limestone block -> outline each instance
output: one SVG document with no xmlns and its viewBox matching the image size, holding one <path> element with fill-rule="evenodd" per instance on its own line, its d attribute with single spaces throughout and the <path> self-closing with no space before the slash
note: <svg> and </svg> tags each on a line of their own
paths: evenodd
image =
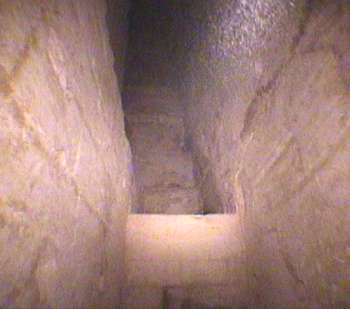
<svg viewBox="0 0 350 309">
<path fill-rule="evenodd" d="M 113 67 L 113 56 L 109 46 L 108 33 L 105 20 L 106 8 L 104 1 L 47 1 L 16 0 L 0 2 L 0 215 L 0 308 L 89 308 L 94 307 L 113 308 L 117 305 L 122 275 L 123 251 L 122 246 L 127 213 L 130 206 L 130 149 L 125 135 L 121 102 Z"/>
<path fill-rule="evenodd" d="M 187 288 L 186 303 L 190 309 L 191 307 L 195 308 L 245 308 L 247 304 L 242 295 L 242 282 L 241 285 L 217 285 L 205 286 L 205 285 Z"/>
<path fill-rule="evenodd" d="M 186 188 L 191 188 L 195 187 L 195 182 L 193 174 L 193 167 L 192 160 L 189 154 L 179 150 L 170 152 L 166 152 L 160 149 L 155 153 L 151 152 L 139 153 L 135 154 L 134 158 L 135 166 L 135 172 L 137 176 L 138 183 L 141 188 L 145 190 L 150 189 L 173 187 Z"/>
<path fill-rule="evenodd" d="M 127 237 L 126 241 L 127 255 L 126 254 L 128 285 L 138 286 L 145 284 L 159 286 L 184 286 L 200 284 L 211 285 L 230 283 L 232 275 L 236 278 L 236 282 L 242 279 L 243 271 L 234 273 L 234 261 L 240 266 L 242 250 L 239 240 L 239 230 L 237 218 L 231 215 L 214 215 L 200 216 L 178 215 L 130 215 L 128 219 Z"/>
<path fill-rule="evenodd" d="M 133 146 L 133 150 L 136 154 L 146 150 L 153 153 L 159 148 L 167 151 L 171 151 L 183 145 L 184 139 L 184 126 L 182 114 L 168 116 L 170 115 L 159 114 L 155 111 L 151 114 L 140 113 L 126 114 L 128 136 Z"/>
<path fill-rule="evenodd" d="M 183 276 L 182 281 L 182 285 L 187 286 L 194 285 L 192 286 L 209 285 L 220 285 L 226 284 L 229 282 L 231 274 L 232 273 L 228 272 L 226 261 L 223 259 L 213 260 L 207 259 L 202 259 L 198 260 L 191 259 L 183 261 L 182 266 L 182 272 Z"/>
<path fill-rule="evenodd" d="M 148 190 L 140 194 L 140 202 L 144 213 L 174 214 L 195 214 L 201 212 L 201 202 L 198 190 L 196 189 L 168 188 L 157 190 Z"/>
<path fill-rule="evenodd" d="M 126 288 L 123 288 L 122 293 L 122 299 L 121 304 L 123 309 L 138 309 L 142 308 L 149 309 L 162 309 L 163 307 L 162 299 L 163 295 L 162 293 L 162 289 L 158 287 L 130 287 Z"/>
<path fill-rule="evenodd" d="M 131 259 L 127 261 L 127 266 L 126 270 L 127 276 L 127 286 L 154 286 L 161 287 L 183 285 L 183 280 L 182 265 L 180 260 L 163 260 L 155 258 L 151 260 L 141 260 L 137 259 L 133 260 Z"/>
</svg>

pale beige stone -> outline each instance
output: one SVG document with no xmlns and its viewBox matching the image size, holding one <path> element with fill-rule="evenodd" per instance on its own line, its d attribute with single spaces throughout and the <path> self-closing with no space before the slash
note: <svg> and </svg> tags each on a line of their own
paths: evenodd
<svg viewBox="0 0 350 309">
<path fill-rule="evenodd" d="M 128 285 L 135 286 L 161 286 L 165 287 L 176 286 L 207 285 L 217 285 L 231 282 L 231 276 L 235 275 L 235 283 L 242 279 L 242 272 L 232 273 L 234 266 L 227 261 L 231 261 L 241 266 L 242 247 L 239 241 L 239 229 L 237 216 L 231 215 L 209 215 L 205 216 L 175 215 L 135 215 L 128 216 L 126 247 L 126 257 Z"/>
<path fill-rule="evenodd" d="M 150 309 L 163 309 L 163 292 L 161 288 L 157 287 L 153 288 L 154 287 L 130 287 L 128 288 L 124 288 L 122 292 L 122 300 L 121 305 L 123 309 L 137 309 L 141 308 Z"/>
<path fill-rule="evenodd" d="M 90 308 L 94 307 L 113 308 L 118 303 L 123 274 L 123 245 L 126 216 L 130 207 L 130 150 L 125 135 L 120 96 L 113 67 L 113 56 L 110 48 L 107 28 L 105 20 L 106 8 L 104 1 L 48 1 L 6 0 L 0 2 L 0 203 L 0 308 Z"/>
</svg>

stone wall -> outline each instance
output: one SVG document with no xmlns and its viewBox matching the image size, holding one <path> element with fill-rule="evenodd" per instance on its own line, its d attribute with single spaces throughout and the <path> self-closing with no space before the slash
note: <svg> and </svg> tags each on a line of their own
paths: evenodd
<svg viewBox="0 0 350 309">
<path fill-rule="evenodd" d="M 204 179 L 204 191 L 209 192 L 208 198 L 218 203 L 209 203 L 214 211 L 218 209 L 215 205 L 220 205 L 225 212 L 236 211 L 240 219 L 246 256 L 247 289 L 254 308 L 344 308 L 350 307 L 350 241 L 350 212 L 348 206 L 350 195 L 349 101 L 350 63 L 350 6 L 348 1 L 272 1 L 217 1 L 194 6 L 188 28 L 202 34 L 192 46 L 184 82 L 188 103 L 188 125 L 192 147 L 200 167 L 200 178 Z"/>
<path fill-rule="evenodd" d="M 181 21 L 183 16 L 182 12 L 186 9 L 186 1 L 139 0 L 133 0 L 130 10 L 130 27 L 129 42 L 127 54 L 127 64 L 125 80 L 125 86 L 134 86 L 150 88 L 158 88 L 160 87 L 176 91 L 178 87 L 183 61 L 185 41 L 183 39 L 184 31 L 182 31 L 184 25 Z"/>
<path fill-rule="evenodd" d="M 114 67 L 118 80 L 119 89 L 122 91 L 124 79 L 124 73 L 125 69 L 124 66 L 126 55 L 127 44 L 128 38 L 128 25 L 129 23 L 128 18 L 129 4 L 129 0 L 107 0 L 107 7 L 108 9 L 106 18 L 110 36 L 110 41 L 115 60 Z"/>
<path fill-rule="evenodd" d="M 186 72 L 184 76 L 182 86 L 188 111 L 187 128 L 189 133 L 188 143 L 192 147 L 199 171 L 198 172 L 207 211 L 212 212 L 235 212 L 235 203 L 229 176 L 233 162 L 237 162 L 238 143 L 244 124 L 244 118 L 250 102 L 254 100 L 257 91 L 263 90 L 289 56 L 289 51 L 297 37 L 299 29 L 299 23 L 303 23 L 302 5 L 282 3 L 274 0 L 263 3 L 259 1 L 250 2 L 240 1 L 221 0 L 214 3 L 209 1 L 202 5 L 193 5 L 186 24 L 187 34 L 186 40 L 192 42 L 187 59 L 184 63 Z"/>
<path fill-rule="evenodd" d="M 0 308 L 102 308 L 115 307 L 119 300 L 119 290 L 122 279 L 124 234 L 127 213 L 130 206 L 130 151 L 124 132 L 123 116 L 116 77 L 113 71 L 113 57 L 109 42 L 105 19 L 107 7 L 103 1 L 87 0 L 45 1 L 5 0 L 0 2 L 0 222 Z"/>
</svg>

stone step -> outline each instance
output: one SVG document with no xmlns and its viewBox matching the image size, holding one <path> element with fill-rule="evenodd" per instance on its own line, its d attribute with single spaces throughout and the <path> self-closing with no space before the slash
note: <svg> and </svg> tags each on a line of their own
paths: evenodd
<svg viewBox="0 0 350 309">
<path fill-rule="evenodd" d="M 240 265 L 242 250 L 239 238 L 239 223 L 236 215 L 164 215 L 142 214 L 131 214 L 128 219 L 126 241 L 127 280 L 128 285 L 135 286 L 149 285 L 154 286 L 184 286 L 196 284 L 201 285 L 216 285 L 234 282 L 238 273 L 236 268 Z M 229 274 L 234 269 L 236 276 Z"/>
<path fill-rule="evenodd" d="M 243 253 L 239 237 L 240 231 L 238 217 L 234 215 L 145 215 L 133 214 L 128 217 L 126 240 L 126 285 L 122 293 L 124 308 L 186 308 L 234 308 L 243 305 L 235 302 L 242 299 L 241 292 L 246 284 L 245 279 L 245 270 L 243 266 Z"/>
<path fill-rule="evenodd" d="M 202 204 L 200 197 L 199 191 L 195 188 L 167 187 L 169 188 L 155 189 L 150 189 L 140 192 L 140 202 L 142 206 L 143 213 L 164 214 L 196 214 L 201 213 L 202 209 L 203 209 Z"/>
<path fill-rule="evenodd" d="M 158 188 L 178 187 L 181 188 L 193 188 L 195 185 L 195 181 L 193 171 L 193 163 L 190 154 L 183 152 L 180 150 L 167 153 L 160 152 L 153 154 L 148 153 L 143 156 L 139 155 L 135 155 L 133 159 L 134 163 L 135 172 L 137 176 L 139 187 L 145 190 L 149 189 Z"/>
<path fill-rule="evenodd" d="M 185 148 L 185 128 L 183 119 L 184 113 L 183 106 L 177 102 L 178 98 L 168 89 L 129 88 L 124 91 L 124 105 L 126 120 L 126 130 L 133 156 L 133 165 L 137 188 L 140 207 L 134 211 L 141 213 L 186 214 L 200 213 L 203 207 L 195 181 L 191 154 Z"/>
<path fill-rule="evenodd" d="M 135 154 L 144 153 L 153 153 L 159 151 L 159 149 L 163 149 L 165 151 L 172 151 L 184 147 L 184 127 L 183 118 L 179 116 L 172 116 L 157 114 L 141 114 L 126 114 L 126 129 L 128 137 L 131 143 L 131 147 Z"/>
</svg>

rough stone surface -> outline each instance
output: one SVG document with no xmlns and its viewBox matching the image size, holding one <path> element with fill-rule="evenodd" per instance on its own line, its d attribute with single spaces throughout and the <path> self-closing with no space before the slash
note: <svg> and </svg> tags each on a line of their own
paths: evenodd
<svg viewBox="0 0 350 309">
<path fill-rule="evenodd" d="M 159 35 L 149 21 L 142 25 L 142 18 L 135 18 L 139 23 L 135 29 L 147 28 L 147 38 L 135 38 L 135 47 L 145 39 L 149 53 L 142 53 L 140 47 L 133 50 L 136 55 L 130 67 L 140 69 L 132 71 L 131 82 L 135 84 L 181 85 L 182 102 L 187 102 L 187 121 L 186 148 L 191 148 L 194 155 L 205 211 L 236 212 L 241 222 L 243 244 L 245 249 L 248 289 L 241 289 L 241 295 L 249 294 L 250 308 L 350 308 L 350 241 L 349 181 L 350 173 L 349 137 L 350 61 L 350 3 L 345 0 L 334 1 L 328 0 L 293 1 L 265 0 L 170 1 L 162 5 L 156 0 L 143 1 L 135 16 L 142 17 L 142 5 L 150 5 L 156 16 L 161 16 L 161 10 L 166 10 L 165 18 L 155 24 L 163 23 L 171 35 Z M 143 74 L 143 63 L 150 64 L 151 72 Z M 174 29 L 179 29 L 180 35 L 174 34 Z"/>
<path fill-rule="evenodd" d="M 204 188 L 212 188 L 211 200 L 219 199 L 225 211 L 236 210 L 242 223 L 242 234 L 246 253 L 249 294 L 252 301 L 251 307 L 276 308 L 348 308 L 350 304 L 350 234 L 349 187 L 350 164 L 349 133 L 349 109 L 350 5 L 347 1 L 275 1 L 215 1 L 215 8 L 193 8 L 203 16 L 196 24 L 207 34 L 194 45 L 188 65 L 187 91 L 188 95 L 188 124 L 193 148 L 202 176 L 207 178 Z M 208 18 L 203 12 L 210 9 Z"/>
<path fill-rule="evenodd" d="M 149 0 L 136 0 L 132 2 L 130 10 L 130 34 L 129 45 L 126 59 L 127 63 L 125 81 L 127 85 L 135 86 L 135 85 L 147 87 L 151 86 L 160 87 L 166 87 L 174 89 L 180 79 L 180 75 L 183 62 L 179 54 L 184 55 L 184 46 L 181 45 L 181 38 L 184 34 L 183 24 L 179 20 L 179 13 L 188 6 L 190 1 L 185 0 L 175 1 Z"/>
<path fill-rule="evenodd" d="M 128 36 L 128 14 L 130 5 L 129 0 L 106 0 L 107 4 L 107 13 L 106 17 L 109 33 L 111 47 L 113 52 L 115 61 L 114 63 L 114 67 L 117 77 L 120 91 L 122 91 L 124 79 L 124 67 L 126 55 Z"/>
<path fill-rule="evenodd" d="M 128 217 L 126 244 L 126 286 L 124 290 L 124 300 L 125 308 L 135 308 L 131 304 L 143 302 L 145 307 L 154 308 L 184 308 L 218 308 L 222 306 L 229 308 L 235 308 L 245 304 L 241 297 L 235 297 L 246 284 L 245 268 L 243 267 L 244 259 L 242 244 L 240 240 L 240 227 L 237 215 L 147 215 L 133 214 Z"/>
<path fill-rule="evenodd" d="M 186 149 L 185 145 L 184 124 L 183 120 L 184 116 L 177 99 L 171 93 L 159 88 L 157 92 L 144 88 L 129 88 L 124 93 L 124 103 L 126 114 L 126 127 L 132 150 L 135 176 L 138 189 L 138 204 L 133 211 L 143 213 L 193 214 L 202 212 L 202 205 L 201 200 L 194 176 L 193 164 L 191 154 Z"/>
<path fill-rule="evenodd" d="M 122 270 L 125 222 L 130 203 L 130 151 L 124 132 L 123 118 L 105 20 L 106 8 L 104 1 L 42 1 L 17 0 L 13 1 L 0 1 L 0 221 L 0 308 L 105 308 L 114 307 L 118 304 Z"/>
</svg>

